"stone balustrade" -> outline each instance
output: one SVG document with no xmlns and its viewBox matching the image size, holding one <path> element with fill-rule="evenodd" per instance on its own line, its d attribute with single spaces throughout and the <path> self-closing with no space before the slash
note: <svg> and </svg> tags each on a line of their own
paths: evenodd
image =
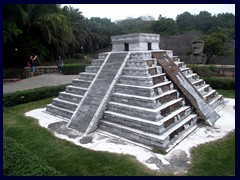
<svg viewBox="0 0 240 180">
<path fill-rule="evenodd" d="M 34 75 L 49 74 L 54 74 L 58 73 L 58 69 L 57 66 L 36 66 L 36 67 Z M 24 70 L 26 78 L 30 77 L 30 67 L 24 67 Z"/>
</svg>

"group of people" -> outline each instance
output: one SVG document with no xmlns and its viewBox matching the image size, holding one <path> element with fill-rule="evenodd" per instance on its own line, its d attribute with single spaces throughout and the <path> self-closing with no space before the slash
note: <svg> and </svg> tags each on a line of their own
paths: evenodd
<svg viewBox="0 0 240 180">
<path fill-rule="evenodd" d="M 35 61 L 39 58 L 38 57 L 37 55 L 30 55 L 28 62 L 28 67 L 30 67 L 30 77 L 33 77 L 34 76 L 34 72 L 36 71 L 35 65 Z M 61 74 L 62 74 L 62 70 L 63 60 L 60 55 L 59 58 L 57 66 L 58 68 L 58 73 Z"/>
</svg>

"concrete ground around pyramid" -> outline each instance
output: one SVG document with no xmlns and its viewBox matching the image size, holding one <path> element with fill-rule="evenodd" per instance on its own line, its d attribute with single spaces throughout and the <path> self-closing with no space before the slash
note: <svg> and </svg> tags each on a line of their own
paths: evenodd
<svg viewBox="0 0 240 180">
<path fill-rule="evenodd" d="M 197 145 L 216 140 L 224 136 L 235 129 L 235 99 L 225 99 L 227 102 L 224 107 L 217 111 L 221 117 L 221 118 L 217 120 L 213 127 L 202 125 L 200 125 L 193 130 L 189 135 L 180 142 L 176 143 L 174 147 L 170 147 L 171 149 L 166 155 L 158 154 L 151 151 L 149 147 L 133 143 L 127 140 L 117 136 L 108 134 L 100 131 L 97 131 L 86 136 L 83 134 L 75 130 L 67 128 L 67 124 L 68 122 L 59 117 L 53 116 L 45 112 L 45 108 L 37 109 L 25 113 L 26 116 L 32 117 L 38 120 L 39 124 L 43 127 L 47 128 L 53 132 L 56 137 L 70 141 L 80 146 L 94 150 L 99 151 L 106 151 L 114 153 L 119 153 L 132 155 L 136 157 L 138 161 L 142 163 L 152 170 L 157 170 L 161 172 L 168 172 L 177 174 L 186 172 L 191 160 L 190 148 L 198 146 Z"/>
</svg>

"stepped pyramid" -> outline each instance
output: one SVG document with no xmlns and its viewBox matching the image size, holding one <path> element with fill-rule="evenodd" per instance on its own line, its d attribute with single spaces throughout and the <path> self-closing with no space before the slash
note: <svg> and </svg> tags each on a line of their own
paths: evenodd
<svg viewBox="0 0 240 180">
<path fill-rule="evenodd" d="M 68 127 L 76 130 L 86 135 L 97 130 L 106 132 L 117 135 L 135 142 L 153 147 L 155 146 L 166 149 L 171 144 L 197 124 L 199 119 L 209 125 L 213 125 L 219 117 L 215 109 L 224 104 L 224 98 L 212 89 L 210 85 L 205 83 L 202 79 L 175 56 L 171 50 L 159 50 L 160 35 L 156 34 L 139 33 L 116 36 L 112 36 L 112 52 L 102 53 L 99 55 L 99 59 L 94 59 L 90 66 L 86 67 L 86 71 L 79 74 L 78 78 L 73 80 L 71 85 L 67 86 L 64 92 L 60 92 L 58 98 L 53 99 L 52 104 L 47 105 L 46 112 L 56 116 L 62 117 L 68 120 Z"/>
</svg>

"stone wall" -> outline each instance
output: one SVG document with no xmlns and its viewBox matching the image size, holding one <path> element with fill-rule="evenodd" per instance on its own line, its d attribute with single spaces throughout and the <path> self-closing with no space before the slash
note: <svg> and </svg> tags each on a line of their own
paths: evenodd
<svg viewBox="0 0 240 180">
<path fill-rule="evenodd" d="M 160 49 L 165 49 L 163 50 L 171 49 L 173 52 L 173 54 L 178 56 L 181 60 L 183 62 L 187 65 L 189 61 L 189 57 L 192 51 L 191 48 L 193 40 L 200 38 L 200 34 L 199 34 L 195 32 L 190 32 L 181 35 L 163 36 L 161 36 L 160 45 Z M 215 56 L 211 59 L 210 64 L 229 65 L 235 65 L 235 40 L 231 39 L 228 39 L 226 42 L 226 46 L 230 48 L 232 53 L 232 55 L 228 57 L 216 56 Z M 204 49 L 203 52 L 204 54 Z"/>
<path fill-rule="evenodd" d="M 226 77 L 235 77 L 235 65 L 215 65 L 217 69 L 219 74 Z"/>
<path fill-rule="evenodd" d="M 54 74 L 58 73 L 58 71 L 57 66 L 36 66 L 36 70 L 34 74 L 34 75 L 49 74 Z M 30 77 L 30 67 L 24 67 L 25 76 L 26 78 Z"/>
</svg>

